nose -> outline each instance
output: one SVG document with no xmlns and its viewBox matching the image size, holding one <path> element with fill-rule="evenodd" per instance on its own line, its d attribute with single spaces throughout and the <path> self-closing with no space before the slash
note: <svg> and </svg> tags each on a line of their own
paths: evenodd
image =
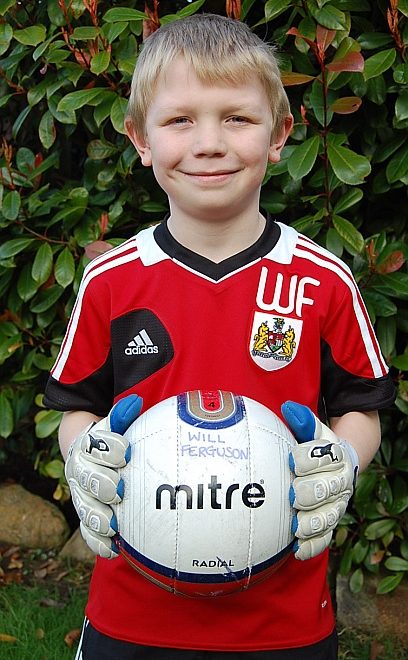
<svg viewBox="0 0 408 660">
<path fill-rule="evenodd" d="M 204 156 L 222 156 L 226 154 L 227 150 L 227 146 L 223 134 L 221 126 L 214 122 L 203 122 L 195 127 L 194 139 L 192 145 L 192 149 L 193 155 L 197 157 Z"/>
</svg>

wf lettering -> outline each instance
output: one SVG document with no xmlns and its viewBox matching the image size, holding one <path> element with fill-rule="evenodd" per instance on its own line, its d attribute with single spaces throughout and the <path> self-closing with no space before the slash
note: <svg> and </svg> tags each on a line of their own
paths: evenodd
<svg viewBox="0 0 408 660">
<path fill-rule="evenodd" d="M 268 312 L 272 311 L 282 315 L 291 314 L 294 310 L 298 317 L 302 318 L 302 309 L 304 305 L 314 305 L 314 299 L 305 296 L 305 291 L 307 286 L 320 286 L 320 281 L 310 277 L 304 277 L 300 278 L 296 275 L 291 276 L 287 291 L 286 296 L 283 295 L 283 291 L 284 277 L 281 273 L 277 273 L 273 297 L 271 302 L 265 301 L 265 293 L 269 272 L 267 267 L 263 267 L 261 271 L 256 300 L 257 306 L 261 309 Z"/>
</svg>

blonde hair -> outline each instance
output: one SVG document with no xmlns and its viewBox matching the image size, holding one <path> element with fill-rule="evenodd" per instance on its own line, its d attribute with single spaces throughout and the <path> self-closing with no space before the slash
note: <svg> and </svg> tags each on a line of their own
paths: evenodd
<svg viewBox="0 0 408 660">
<path fill-rule="evenodd" d="M 192 67 L 199 80 L 206 83 L 216 83 L 220 81 L 233 84 L 238 84 L 257 76 L 263 86 L 268 97 L 273 118 L 273 137 L 279 132 L 285 119 L 290 113 L 289 101 L 282 84 L 274 48 L 260 39 L 242 22 L 213 14 L 198 14 L 163 25 L 148 37 L 144 43 L 134 71 L 127 114 L 138 136 L 144 136 L 147 111 L 152 100 L 159 75 L 165 70 L 180 53 Z"/>
</svg>

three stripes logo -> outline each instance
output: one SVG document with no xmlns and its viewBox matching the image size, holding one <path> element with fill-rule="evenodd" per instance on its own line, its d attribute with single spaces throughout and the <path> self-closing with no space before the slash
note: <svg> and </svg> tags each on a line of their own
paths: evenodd
<svg viewBox="0 0 408 660">
<path fill-rule="evenodd" d="M 129 356 L 132 355 L 139 355 L 156 354 L 159 352 L 159 348 L 156 344 L 155 346 L 145 329 L 142 329 L 132 340 L 128 342 L 128 344 L 124 350 L 124 353 Z"/>
</svg>

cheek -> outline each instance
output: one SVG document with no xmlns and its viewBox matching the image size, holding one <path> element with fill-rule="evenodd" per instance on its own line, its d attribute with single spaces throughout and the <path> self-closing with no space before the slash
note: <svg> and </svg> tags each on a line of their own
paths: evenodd
<svg viewBox="0 0 408 660">
<path fill-rule="evenodd" d="M 173 142 L 166 139 L 155 142 L 151 145 L 153 164 L 156 164 L 156 167 L 161 170 L 174 167 L 181 158 L 180 147 L 179 145 L 173 144 Z"/>
</svg>

